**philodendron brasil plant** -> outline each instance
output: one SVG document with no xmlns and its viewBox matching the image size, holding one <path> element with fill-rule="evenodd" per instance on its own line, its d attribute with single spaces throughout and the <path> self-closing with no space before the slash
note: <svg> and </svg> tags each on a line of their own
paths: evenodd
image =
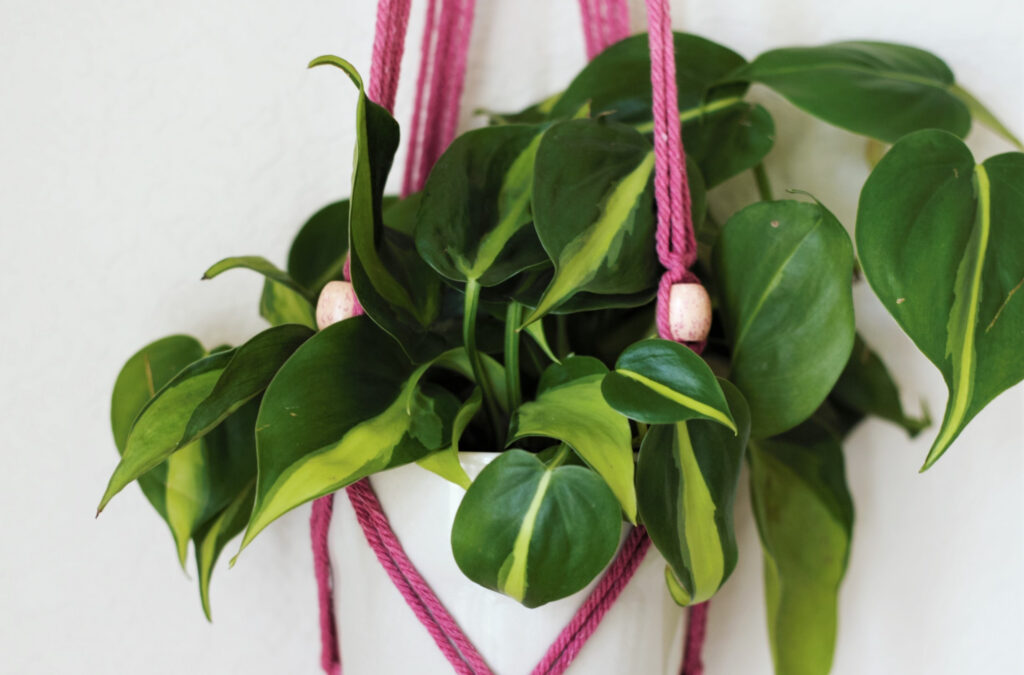
<svg viewBox="0 0 1024 675">
<path fill-rule="evenodd" d="M 623 522 L 642 523 L 665 560 L 668 591 L 682 605 L 705 601 L 726 581 L 738 560 L 732 509 L 742 463 L 748 462 L 753 508 L 763 546 L 769 629 L 777 672 L 827 672 L 835 637 L 836 597 L 850 548 L 854 509 L 844 479 L 842 440 L 865 416 L 881 416 L 916 436 L 930 421 L 908 416 L 882 360 L 855 330 L 851 285 L 859 275 L 850 236 L 825 205 L 804 194 L 773 200 L 762 162 L 776 140 L 768 110 L 746 97 L 751 83 L 767 85 L 796 106 L 836 126 L 890 145 L 862 188 L 855 232 L 860 268 L 881 302 L 946 379 L 949 400 L 924 467 L 931 467 L 988 401 L 1024 377 L 1024 169 L 1024 153 L 1012 152 L 978 162 L 961 140 L 975 118 L 1018 145 L 1019 141 L 960 86 L 941 59 L 912 47 L 864 41 L 772 50 L 749 62 L 730 49 L 693 35 L 676 34 L 679 106 L 699 248 L 698 274 L 713 297 L 714 321 L 703 359 L 681 344 L 654 337 L 654 293 L 661 270 L 655 254 L 651 98 L 646 35 L 630 37 L 601 53 L 560 93 L 516 114 L 489 114 L 489 124 L 457 137 L 432 170 L 422 191 L 401 199 L 383 195 L 400 131 L 390 114 L 367 98 L 353 66 L 333 56 L 310 64 L 338 66 L 357 85 L 357 145 L 350 197 L 324 207 L 300 228 L 283 271 L 261 257 L 230 257 L 209 268 L 205 278 L 243 267 L 265 276 L 260 312 L 273 326 L 239 346 L 208 349 L 192 336 L 159 339 L 131 357 L 116 380 L 111 417 L 120 460 L 99 508 L 134 480 L 170 527 L 182 564 L 193 541 L 206 613 L 211 569 L 227 542 L 244 531 L 241 548 L 287 511 L 377 472 L 413 462 L 467 489 L 450 536 L 455 561 L 471 580 L 534 607 L 579 591 L 600 573 L 616 552 Z M 316 330 L 314 305 L 325 284 L 342 279 L 346 261 L 364 314 Z M 708 205 L 708 190 L 745 171 L 755 178 L 762 199 L 717 221 Z M 472 482 L 459 463 L 459 449 L 502 453 Z"/>
</svg>

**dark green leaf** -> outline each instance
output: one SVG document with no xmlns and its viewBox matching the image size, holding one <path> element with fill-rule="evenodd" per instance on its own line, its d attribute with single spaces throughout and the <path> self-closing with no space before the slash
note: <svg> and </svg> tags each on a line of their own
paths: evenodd
<svg viewBox="0 0 1024 675">
<path fill-rule="evenodd" d="M 302 227 L 294 239 L 289 252 L 287 269 L 289 276 L 310 293 L 317 294 L 328 281 L 343 279 L 343 270 L 348 251 L 348 235 L 349 201 L 345 199 L 329 204 L 312 215 Z"/>
<path fill-rule="evenodd" d="M 846 484 L 842 451 L 837 440 L 816 423 L 808 422 L 783 437 L 754 442 L 750 446 L 750 475 L 753 507 L 763 548 L 768 628 L 776 672 L 791 675 L 826 675 L 831 667 L 836 631 L 838 589 L 846 570 L 853 524 L 853 506 Z"/>
<path fill-rule="evenodd" d="M 452 549 L 459 568 L 476 583 L 508 595 L 528 607 L 536 607 L 579 591 L 595 578 L 614 555 L 620 539 L 621 525 L 619 505 L 606 484 L 589 468 L 561 465 L 568 452 L 565 448 L 546 466 L 534 456 L 521 450 L 511 450 L 501 454 L 484 469 L 469 488 L 457 512 L 452 530 Z"/>
<path fill-rule="evenodd" d="M 773 147 L 775 136 L 774 121 L 762 105 L 742 102 L 716 114 L 704 116 L 683 125 L 683 141 L 688 159 L 694 160 L 699 167 L 703 178 L 709 188 L 758 165 Z"/>
<path fill-rule="evenodd" d="M 737 548 L 733 524 L 733 504 L 742 460 L 750 429 L 749 411 L 741 395 L 735 387 L 722 379 L 721 386 L 738 428 L 737 434 L 712 420 L 696 419 L 652 426 L 647 433 L 641 447 L 637 468 L 637 487 L 639 512 L 653 543 L 665 557 L 670 570 L 667 574 L 676 601 L 684 605 L 699 603 L 708 599 L 720 588 L 736 566 Z"/>
<path fill-rule="evenodd" d="M 737 213 L 725 225 L 713 252 L 714 273 L 726 335 L 732 347 L 732 368 L 730 379 L 743 393 L 751 409 L 753 438 L 775 435 L 806 420 L 824 401 L 849 359 L 854 339 L 853 309 L 851 287 L 853 263 L 852 247 L 847 233 L 830 212 L 819 204 L 786 201 L 757 203 Z"/>
<path fill-rule="evenodd" d="M 226 271 L 234 269 L 247 269 L 257 272 L 269 280 L 288 288 L 312 303 L 316 299 L 314 295 L 297 282 L 286 272 L 280 269 L 262 257 L 256 256 L 237 256 L 223 259 L 212 266 L 205 272 L 202 278 L 205 280 L 212 279 Z"/>
<path fill-rule="evenodd" d="M 942 425 L 926 460 L 925 468 L 936 462 L 971 419 L 998 394 L 1024 379 L 1024 352 L 1021 348 L 1021 336 L 1024 332 L 1024 293 L 1018 293 L 1024 281 L 1024 153 L 1011 153 L 995 156 L 978 165 L 965 145 L 955 137 L 942 131 L 921 131 L 895 144 L 873 171 L 861 192 L 856 239 L 865 275 L 883 304 L 929 360 L 940 369 L 950 393 Z"/>
<path fill-rule="evenodd" d="M 1024 144 L 1005 126 L 975 97 L 959 85 L 953 84 L 950 91 L 959 98 L 968 108 L 972 117 L 986 126 L 1021 150 L 1024 150 Z"/>
</svg>

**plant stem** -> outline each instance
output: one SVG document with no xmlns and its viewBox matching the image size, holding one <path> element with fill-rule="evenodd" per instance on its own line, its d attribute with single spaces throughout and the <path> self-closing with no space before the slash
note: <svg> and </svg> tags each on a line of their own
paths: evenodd
<svg viewBox="0 0 1024 675">
<path fill-rule="evenodd" d="M 759 162 L 752 170 L 756 181 L 758 192 L 762 201 L 769 201 L 773 200 L 772 189 L 764 164 Z"/>
<path fill-rule="evenodd" d="M 568 333 L 567 315 L 559 313 L 556 317 L 556 331 L 557 329 L 555 351 L 559 359 L 564 359 L 569 355 L 570 347 Z"/>
<path fill-rule="evenodd" d="M 515 301 L 511 301 L 507 308 L 504 345 L 505 353 L 505 373 L 510 411 L 515 411 L 522 403 L 520 372 L 519 364 L 520 360 L 519 327 L 522 321 L 523 306 Z"/>
<path fill-rule="evenodd" d="M 505 440 L 501 422 L 502 418 L 497 406 L 493 385 L 484 368 L 480 354 L 477 348 L 476 333 L 476 322 L 481 288 L 477 280 L 468 280 L 465 289 L 465 301 L 463 323 L 463 336 L 465 349 L 475 378 L 482 391 L 485 409 L 495 435 L 495 440 L 499 449 L 503 447 Z"/>
</svg>

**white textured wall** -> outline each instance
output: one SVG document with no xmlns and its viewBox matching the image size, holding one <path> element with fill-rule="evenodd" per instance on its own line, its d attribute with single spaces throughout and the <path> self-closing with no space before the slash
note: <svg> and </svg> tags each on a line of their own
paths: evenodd
<svg viewBox="0 0 1024 675">
<path fill-rule="evenodd" d="M 209 344 L 242 340 L 262 325 L 254 312 L 260 283 L 242 271 L 205 284 L 197 280 L 208 264 L 228 254 L 261 253 L 283 263 L 291 233 L 309 213 L 346 190 L 352 145 L 352 90 L 337 73 L 305 71 L 305 62 L 322 52 L 337 52 L 367 70 L 373 20 L 372 1 L 0 1 L 0 406 L 4 427 L 0 488 L 4 521 L 0 558 L 0 672 L 15 673 L 315 673 L 318 660 L 315 599 L 304 508 L 286 517 L 259 538 L 234 569 L 218 568 L 213 586 L 214 625 L 203 621 L 194 584 L 177 570 L 169 535 L 136 489 L 126 490 L 96 522 L 91 515 L 116 458 L 106 419 L 112 381 L 123 360 L 146 341 L 175 331 L 192 332 Z M 979 416 L 932 472 L 918 476 L 929 434 L 912 444 L 894 427 L 871 421 L 856 432 L 846 454 L 857 510 L 856 537 L 842 604 L 836 673 L 1024 673 L 1023 390 L 1018 386 Z M 770 46 L 863 37 L 908 41 L 942 54 L 964 82 L 1017 132 L 1024 133 L 1024 6 L 1018 0 L 904 0 L 749 2 L 675 2 L 675 25 L 727 43 L 749 57 Z M 562 87 L 584 61 L 574 0 L 480 0 L 465 107 L 516 108 Z M 858 138 L 814 122 L 761 91 L 777 120 L 781 147 L 767 158 L 777 188 L 798 187 L 814 192 L 847 223 L 852 223 L 857 191 L 866 174 Z M 741 564 L 713 608 L 707 659 L 710 675 L 769 672 L 758 546 L 745 492 L 738 505 Z M 885 354 L 914 411 L 921 396 L 937 416 L 945 403 L 941 380 L 863 287 L 856 293 L 860 326 Z M 981 130 L 969 140 L 982 157 L 1009 149 Z M 408 119 L 411 78 L 406 77 L 398 101 L 401 119 Z M 424 2 L 417 0 L 410 35 L 416 45 Z M 744 177 L 726 189 L 737 195 L 750 187 Z M 642 4 L 634 0 L 634 27 L 643 22 Z M 373 618 L 386 631 L 387 617 Z"/>
</svg>

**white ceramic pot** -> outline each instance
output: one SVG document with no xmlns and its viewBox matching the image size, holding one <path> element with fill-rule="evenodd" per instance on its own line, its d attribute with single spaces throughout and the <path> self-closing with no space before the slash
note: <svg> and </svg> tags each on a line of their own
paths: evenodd
<svg viewBox="0 0 1024 675">
<path fill-rule="evenodd" d="M 450 548 L 450 530 L 464 490 L 415 465 L 409 465 L 374 476 L 370 481 L 406 553 L 496 675 L 529 675 L 589 593 L 590 587 L 570 597 L 532 610 L 508 598 L 470 582 L 457 567 Z M 455 672 L 380 565 L 366 541 L 347 496 L 338 493 L 329 538 L 335 589 L 335 608 L 345 675 L 450 675 Z M 683 611 L 673 603 L 665 587 L 663 558 L 652 548 L 623 592 L 567 672 L 582 675 L 676 675 L 681 664 Z M 475 477 L 496 453 L 462 453 L 462 463 L 471 477 Z"/>
</svg>

